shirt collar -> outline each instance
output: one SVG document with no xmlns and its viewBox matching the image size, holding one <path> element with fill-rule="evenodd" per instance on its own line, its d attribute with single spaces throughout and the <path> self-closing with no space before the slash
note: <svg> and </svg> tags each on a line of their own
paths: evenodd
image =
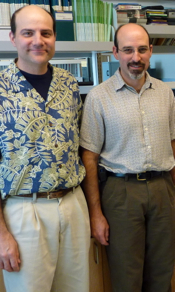
<svg viewBox="0 0 175 292">
<path fill-rule="evenodd" d="M 116 72 L 114 74 L 116 77 L 117 79 L 117 83 L 115 79 L 114 84 L 114 86 L 116 91 L 121 90 L 124 86 L 128 87 L 128 86 L 124 80 L 123 79 L 120 73 L 119 68 L 118 68 Z M 154 83 L 152 78 L 146 70 L 146 80 L 143 86 L 145 90 L 146 89 L 151 88 L 151 89 L 155 89 Z"/>
</svg>

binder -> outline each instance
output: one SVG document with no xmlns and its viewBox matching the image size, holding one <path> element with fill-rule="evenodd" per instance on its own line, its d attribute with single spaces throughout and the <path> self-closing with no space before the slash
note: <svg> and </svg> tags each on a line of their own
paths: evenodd
<svg viewBox="0 0 175 292">
<path fill-rule="evenodd" d="M 56 41 L 74 41 L 74 36 L 73 19 L 73 13 L 70 11 L 61 11 L 59 12 L 55 12 L 54 17 L 55 15 L 56 25 Z"/>
</svg>

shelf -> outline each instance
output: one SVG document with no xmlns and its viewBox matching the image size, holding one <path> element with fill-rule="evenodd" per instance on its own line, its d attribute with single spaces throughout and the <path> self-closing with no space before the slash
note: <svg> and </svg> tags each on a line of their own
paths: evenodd
<svg viewBox="0 0 175 292">
<path fill-rule="evenodd" d="M 100 52 L 112 52 L 113 42 L 83 42 L 73 41 L 69 42 L 65 41 L 57 41 L 56 44 L 56 52 L 63 53 L 75 53 Z M 145 27 L 148 31 L 151 37 L 154 38 L 158 37 L 175 38 L 175 26 L 163 25 L 145 25 Z M 16 49 L 11 43 L 8 39 L 8 36 L 9 30 L 6 30 L 0 29 L 1 42 L 0 43 L 0 54 L 3 53 L 3 54 L 14 53 L 16 52 Z M 171 48 L 170 51 L 171 53 Z"/>
<path fill-rule="evenodd" d="M 168 7 L 175 8 L 175 1 L 173 0 L 167 0 L 169 1 L 165 0 L 167 1 L 163 0 L 156 0 L 158 1 L 154 0 L 155 1 L 149 0 L 145 1 L 141 0 L 137 1 L 136 2 L 138 3 L 142 5 L 142 6 L 146 6 L 151 5 L 151 6 L 156 5 L 161 5 L 165 7 L 165 8 Z M 121 3 L 132 3 L 136 1 L 131 0 L 125 0 L 123 1 L 119 1 Z M 113 0 L 114 1 L 110 0 L 103 0 L 103 2 L 110 2 L 116 4 L 118 4 L 118 1 Z"/>
<path fill-rule="evenodd" d="M 79 53 L 100 52 L 112 52 L 113 44 L 113 42 L 56 42 L 56 52 L 59 53 Z M 5 55 L 12 54 L 17 53 L 16 48 L 8 41 L 1 41 L 0 44 L 0 60 Z M 153 52 L 156 53 L 175 53 L 175 46 L 154 46 Z M 9 55 L 9 59 L 10 58 L 12 57 Z"/>
<path fill-rule="evenodd" d="M 153 55 L 154 53 L 159 54 L 165 54 L 163 53 L 167 54 L 165 53 L 171 54 L 175 54 L 175 46 L 157 46 L 153 45 Z"/>
<path fill-rule="evenodd" d="M 171 38 L 175 37 L 175 26 L 171 25 L 144 25 L 145 29 L 146 28 L 152 38 L 153 37 Z"/>
<path fill-rule="evenodd" d="M 165 82 L 170 88 L 174 89 L 175 87 L 175 81 L 170 81 L 172 82 Z"/>
<path fill-rule="evenodd" d="M 100 52 L 104 51 L 104 52 L 108 51 L 112 51 L 113 43 L 114 42 L 79 42 L 71 41 L 73 42 L 60 41 L 62 42 L 57 41 L 56 44 L 56 52 L 63 52 L 61 53 L 70 52 L 76 53 L 79 52 Z M 10 41 L 1 41 L 0 44 L 0 53 L 9 53 L 16 52 L 16 48 L 14 47 L 13 46 Z"/>
</svg>

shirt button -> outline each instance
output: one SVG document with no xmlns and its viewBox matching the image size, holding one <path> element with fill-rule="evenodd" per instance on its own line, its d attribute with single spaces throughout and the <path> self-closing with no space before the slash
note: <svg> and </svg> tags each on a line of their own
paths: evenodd
<svg viewBox="0 0 175 292">
<path fill-rule="evenodd" d="M 62 168 L 62 165 L 60 163 L 59 168 Z"/>
<path fill-rule="evenodd" d="M 49 126 L 52 127 L 54 125 L 50 122 L 49 121 Z"/>
<path fill-rule="evenodd" d="M 56 149 L 58 146 L 58 144 L 55 144 Z"/>
</svg>

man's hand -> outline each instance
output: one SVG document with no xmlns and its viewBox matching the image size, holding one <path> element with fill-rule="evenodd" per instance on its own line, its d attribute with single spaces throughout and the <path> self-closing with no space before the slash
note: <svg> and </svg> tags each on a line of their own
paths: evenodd
<svg viewBox="0 0 175 292">
<path fill-rule="evenodd" d="M 18 272 L 20 269 L 20 260 L 18 247 L 17 243 L 11 234 L 7 231 L 6 232 L 0 235 L 0 269 L 3 269 L 9 272 L 14 272 L 12 271 Z"/>
<path fill-rule="evenodd" d="M 100 216 L 96 217 L 98 216 L 91 217 L 90 221 L 91 223 L 91 231 L 92 237 L 93 237 L 103 245 L 109 245 L 109 226 L 106 219 L 103 215 Z"/>
<path fill-rule="evenodd" d="M 174 168 L 170 170 L 171 178 L 172 176 L 173 183 L 175 186 L 175 166 Z"/>
</svg>

